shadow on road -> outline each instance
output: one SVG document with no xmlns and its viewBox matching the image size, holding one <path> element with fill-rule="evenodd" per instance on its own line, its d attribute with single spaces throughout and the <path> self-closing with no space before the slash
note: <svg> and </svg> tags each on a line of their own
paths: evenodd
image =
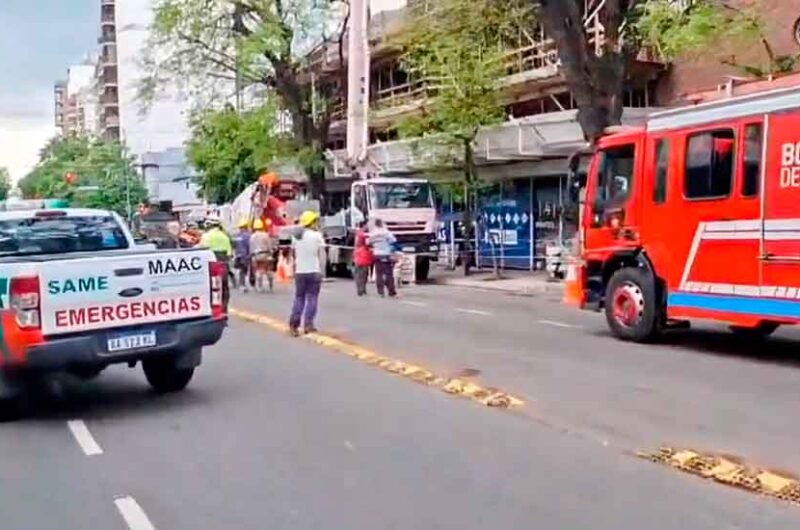
<svg viewBox="0 0 800 530">
<path fill-rule="evenodd" d="M 18 421 L 61 421 L 77 418 L 86 419 L 161 414 L 168 414 L 180 409 L 206 406 L 211 397 L 204 391 L 190 387 L 179 393 L 158 395 L 144 382 L 138 383 L 128 378 L 121 377 L 117 374 L 101 374 L 96 380 L 83 381 L 67 375 L 59 375 L 27 384 L 24 399 L 24 408 L 20 417 L 11 419 Z"/>
<path fill-rule="evenodd" d="M 788 336 L 777 336 L 761 339 L 749 339 L 738 336 L 726 330 L 714 329 L 672 330 L 664 334 L 654 345 L 681 349 L 694 352 L 724 357 L 733 357 L 755 362 L 785 365 L 791 367 L 800 368 L 800 337 L 795 330 L 794 337 Z M 613 338 L 610 332 L 605 330 L 594 330 L 592 334 L 598 337 Z M 792 335 L 792 330 L 787 332 Z"/>
</svg>

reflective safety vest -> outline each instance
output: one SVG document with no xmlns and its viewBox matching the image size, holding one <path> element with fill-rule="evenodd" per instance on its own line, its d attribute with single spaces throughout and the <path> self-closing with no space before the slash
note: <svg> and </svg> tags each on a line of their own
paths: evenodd
<svg viewBox="0 0 800 530">
<path fill-rule="evenodd" d="M 200 245 L 208 248 L 214 252 L 231 256 L 233 252 L 230 239 L 227 234 L 218 228 L 213 228 L 203 234 L 200 241 Z"/>
</svg>

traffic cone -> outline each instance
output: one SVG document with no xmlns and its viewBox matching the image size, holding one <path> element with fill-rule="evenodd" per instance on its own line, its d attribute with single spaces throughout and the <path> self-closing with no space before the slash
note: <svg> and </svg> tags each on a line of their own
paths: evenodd
<svg viewBox="0 0 800 530">
<path fill-rule="evenodd" d="M 289 283 L 291 278 L 291 272 L 290 267 L 288 261 L 284 256 L 280 256 L 277 267 L 276 273 L 276 277 L 279 283 Z"/>
<path fill-rule="evenodd" d="M 563 301 L 564 304 L 581 307 L 583 303 L 583 292 L 581 278 L 582 268 L 576 258 L 570 257 L 568 262 Z"/>
</svg>

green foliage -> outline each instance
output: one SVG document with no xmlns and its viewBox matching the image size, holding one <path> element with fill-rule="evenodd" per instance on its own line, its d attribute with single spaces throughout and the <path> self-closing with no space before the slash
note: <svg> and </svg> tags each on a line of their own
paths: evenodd
<svg viewBox="0 0 800 530">
<path fill-rule="evenodd" d="M 421 114 L 402 123 L 399 129 L 403 137 L 416 137 L 428 133 L 442 133 L 458 141 L 474 139 L 480 127 L 502 121 L 504 114 L 499 88 L 505 74 L 504 55 L 509 41 L 515 39 L 525 27 L 532 24 L 533 14 L 528 2 L 491 0 L 439 0 L 432 11 L 417 13 L 404 45 L 405 51 L 404 60 L 407 70 L 418 79 L 425 79 L 432 95 L 425 101 Z"/>
<path fill-rule="evenodd" d="M 123 215 L 127 215 L 128 197 L 128 190 L 130 194 L 130 203 L 133 207 L 147 199 L 147 193 L 133 166 L 134 159 L 127 155 L 120 144 L 83 137 L 68 136 L 52 138 L 40 153 L 40 160 L 36 167 L 18 183 L 25 198 L 69 198 L 71 205 L 113 210 Z M 67 183 L 66 173 L 76 173 L 78 181 L 74 184 Z M 80 190 L 79 187 L 96 186 L 97 190 Z"/>
<path fill-rule="evenodd" d="M 187 145 L 187 157 L 201 175 L 201 186 L 207 199 L 212 202 L 225 203 L 233 199 L 263 171 L 268 170 L 281 160 L 293 153 L 291 139 L 277 134 L 277 113 L 274 105 L 267 104 L 259 108 L 241 113 L 229 108 L 218 111 L 203 111 L 195 115 L 192 121 L 192 135 Z"/>
<path fill-rule="evenodd" d="M 206 103 L 220 96 L 231 97 L 233 90 L 232 84 L 238 73 L 242 86 L 257 84 L 272 86 L 277 79 L 298 67 L 311 47 L 327 39 L 340 28 L 344 2 L 320 0 L 253 0 L 246 2 L 239 0 L 155 0 L 153 9 L 154 19 L 147 45 L 142 58 L 146 73 L 139 86 L 139 99 L 146 104 L 153 101 L 163 84 L 172 83 L 181 84 Z"/>
<path fill-rule="evenodd" d="M 452 166 L 454 162 L 463 166 L 465 181 L 472 184 L 475 174 L 472 145 L 481 127 L 501 122 L 504 118 L 504 107 L 500 91 L 502 79 L 506 74 L 505 53 L 509 45 L 534 24 L 534 14 L 529 2 L 492 0 L 439 0 L 429 12 L 418 12 L 411 24 L 411 30 L 403 43 L 405 67 L 413 78 L 424 80 L 429 92 L 420 113 L 401 122 L 398 129 L 402 137 L 413 138 L 412 148 L 420 154 L 426 166 L 431 168 Z"/>
<path fill-rule="evenodd" d="M 696 0 L 687 6 L 682 8 L 669 0 L 649 0 L 640 4 L 632 10 L 631 17 L 633 32 L 642 43 L 654 50 L 660 59 L 668 61 L 693 53 L 707 53 L 719 39 L 740 37 L 752 42 L 762 34 L 762 24 L 757 14 L 748 10 L 732 9 L 719 0 Z"/>
<path fill-rule="evenodd" d="M 322 146 L 326 143 L 332 106 L 328 104 L 333 93 L 333 82 L 329 79 L 318 79 L 315 89 L 317 100 L 312 103 L 312 92 L 305 65 L 306 58 L 312 48 L 324 42 L 341 41 L 346 2 L 334 0 L 154 0 L 154 21 L 142 60 L 145 74 L 139 85 L 138 95 L 144 110 L 158 97 L 164 86 L 177 85 L 190 94 L 200 109 L 219 108 L 220 102 L 233 101 L 237 85 L 241 90 L 258 84 L 276 97 L 276 103 L 291 116 L 295 143 L 301 147 L 301 160 L 312 184 L 312 191 L 321 189 Z M 227 196 L 238 184 L 226 185 L 208 182 L 207 192 L 214 196 Z M 240 166 L 236 178 L 245 178 L 246 166 Z"/>
<path fill-rule="evenodd" d="M 8 196 L 8 194 L 12 187 L 10 176 L 8 170 L 4 167 L 0 167 L 0 200 L 5 200 Z"/>
</svg>

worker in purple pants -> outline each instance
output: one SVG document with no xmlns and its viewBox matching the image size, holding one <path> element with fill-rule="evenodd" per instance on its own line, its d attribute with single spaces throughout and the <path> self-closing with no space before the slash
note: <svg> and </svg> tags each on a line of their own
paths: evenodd
<svg viewBox="0 0 800 530">
<path fill-rule="evenodd" d="M 312 211 L 305 211 L 300 218 L 300 230 L 293 238 L 295 295 L 289 322 L 291 336 L 300 336 L 301 318 L 305 333 L 316 333 L 314 322 L 316 316 L 325 260 L 324 240 L 318 229 L 319 225 L 319 214 Z"/>
</svg>

